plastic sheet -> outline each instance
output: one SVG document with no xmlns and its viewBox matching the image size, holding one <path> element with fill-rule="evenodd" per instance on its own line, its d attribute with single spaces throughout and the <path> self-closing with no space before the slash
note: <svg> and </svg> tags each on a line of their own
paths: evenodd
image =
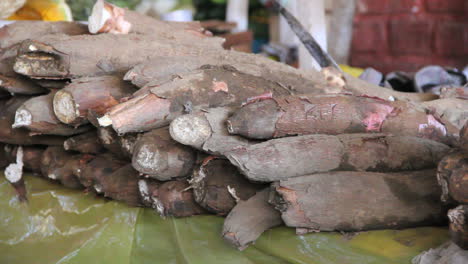
<svg viewBox="0 0 468 264">
<path fill-rule="evenodd" d="M 217 263 L 264 263 L 272 264 L 295 263 L 320 264 L 385 264 L 410 263 L 411 259 L 422 251 L 438 246 L 448 239 L 447 230 L 443 228 L 420 228 L 397 231 L 391 230 L 364 232 L 356 234 L 320 233 L 296 236 L 293 229 L 284 227 L 276 228 L 267 232 L 253 245 L 241 253 L 232 248 L 221 239 L 220 235 L 223 219 L 215 216 L 201 216 L 179 219 L 168 218 L 163 220 L 152 209 L 132 208 L 120 203 L 103 199 L 80 191 L 69 190 L 46 180 L 27 175 L 26 180 L 29 203 L 19 203 L 12 187 L 0 176 L 0 263 L 16 264 L 93 263 L 134 264 L 155 263 L 159 264 L 198 263 L 202 264 Z"/>
</svg>

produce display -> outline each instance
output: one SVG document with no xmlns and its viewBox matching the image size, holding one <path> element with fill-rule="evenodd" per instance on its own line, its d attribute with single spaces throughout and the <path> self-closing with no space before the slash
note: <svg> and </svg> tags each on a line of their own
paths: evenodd
<svg viewBox="0 0 468 264">
<path fill-rule="evenodd" d="M 23 170 L 70 188 L 79 189 L 133 206 L 150 207 L 164 217 L 186 217 L 202 214 L 214 214 L 226 217 L 221 236 L 229 243 L 242 251 L 267 230 L 280 224 L 295 228 L 297 233 L 336 231 L 347 232 L 447 224 L 447 213 L 453 242 L 466 249 L 468 242 L 466 179 L 468 167 L 466 114 L 460 114 L 460 107 L 446 101 L 454 98 L 434 100 L 434 95 L 398 92 L 373 85 L 328 67 L 319 72 L 305 72 L 256 55 L 223 50 L 222 39 L 212 36 L 197 23 L 161 22 L 99 0 L 91 13 L 88 27 L 72 22 L 17 22 L 0 29 L 0 166 L 21 200 L 34 199 L 28 196 L 22 177 Z"/>
</svg>

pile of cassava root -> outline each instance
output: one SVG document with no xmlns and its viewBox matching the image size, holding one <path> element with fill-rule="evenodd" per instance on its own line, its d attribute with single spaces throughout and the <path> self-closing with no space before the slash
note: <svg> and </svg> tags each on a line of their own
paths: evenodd
<svg viewBox="0 0 468 264">
<path fill-rule="evenodd" d="M 436 95 L 403 93 L 377 87 L 330 68 L 317 72 L 305 72 L 255 55 L 223 50 L 222 39 L 213 37 L 196 23 L 162 22 L 98 1 L 94 7 L 88 26 L 70 22 L 17 22 L 0 29 L 0 143 L 0 166 L 6 167 L 5 174 L 23 200 L 27 196 L 22 176 L 23 169 L 71 188 L 80 189 L 135 206 L 153 207 L 162 216 L 182 217 L 208 213 L 226 216 L 222 236 L 239 249 L 245 248 L 269 228 L 283 224 L 296 228 L 297 232 L 336 231 L 348 232 L 388 228 L 402 228 L 446 223 L 448 209 L 456 203 L 463 204 L 449 213 L 454 239 L 466 247 L 468 242 L 467 213 L 467 154 L 467 131 L 459 126 L 467 120 L 466 101 L 455 98 L 438 99 Z"/>
</svg>

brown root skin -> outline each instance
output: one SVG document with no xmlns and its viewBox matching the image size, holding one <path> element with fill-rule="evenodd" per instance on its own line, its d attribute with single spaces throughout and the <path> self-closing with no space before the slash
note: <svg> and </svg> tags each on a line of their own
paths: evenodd
<svg viewBox="0 0 468 264">
<path fill-rule="evenodd" d="M 177 56 L 200 55 L 222 49 L 221 45 L 216 38 L 203 38 L 184 33 L 177 33 L 177 29 L 163 33 L 147 34 L 118 34 L 83 35 L 77 36 L 55 35 L 49 35 L 24 41 L 20 45 L 13 69 L 17 73 L 36 79 L 71 79 L 88 76 L 97 76 L 115 73 L 125 73 L 133 66 L 159 54 L 165 54 L 169 56 Z M 176 37 L 170 37 L 175 33 Z"/>
<path fill-rule="evenodd" d="M 95 176 L 94 190 L 98 193 L 102 194 L 106 197 L 119 201 L 123 202 L 131 206 L 141 206 L 140 195 L 138 185 L 138 178 L 139 174 L 138 171 L 134 170 L 130 163 L 109 174 L 105 173 L 101 174 Z"/>
<path fill-rule="evenodd" d="M 136 97 L 112 108 L 100 121 L 102 126 L 110 125 L 120 134 L 131 132 L 139 132 L 166 126 L 177 117 L 183 114 L 194 112 L 209 108 L 228 106 L 238 106 L 250 98 L 270 93 L 275 96 L 290 94 L 281 84 L 269 80 L 244 73 L 230 66 L 213 66 L 207 65 L 200 69 L 184 75 L 160 86 L 152 87 L 150 93 Z"/>
<path fill-rule="evenodd" d="M 142 134 L 133 133 L 129 133 L 122 136 L 118 137 L 118 142 L 120 146 L 122 155 L 126 157 L 128 159 L 132 159 L 135 147 L 136 144 L 142 135 Z"/>
<path fill-rule="evenodd" d="M 65 87 L 70 83 L 70 80 L 58 80 L 40 79 L 34 79 L 33 81 L 40 86 L 44 88 L 52 91 L 53 90 L 63 89 Z"/>
<path fill-rule="evenodd" d="M 78 175 L 79 180 L 82 185 L 89 191 L 96 192 L 94 188 L 95 183 L 97 178 L 105 178 L 104 174 L 105 175 L 110 175 L 117 170 L 121 168 L 128 163 L 119 159 L 110 153 L 106 153 L 97 156 L 93 159 L 84 165 L 81 171 Z"/>
<path fill-rule="evenodd" d="M 164 181 L 170 180 L 174 178 L 186 176 L 191 172 L 195 164 L 196 158 L 196 153 L 193 149 L 178 143 L 171 138 L 167 127 L 158 129 L 148 132 L 141 136 L 135 144 L 133 151 L 132 164 L 136 170 L 153 178 Z"/>
<path fill-rule="evenodd" d="M 115 76 L 110 76 L 88 77 L 76 79 L 66 87 L 56 93 L 53 99 L 53 104 L 54 112 L 58 119 L 63 123 L 76 126 L 88 123 L 87 117 L 88 111 L 92 111 L 99 116 L 105 114 L 110 107 L 118 104 L 121 98 L 131 95 L 135 90 L 132 85 L 122 80 L 120 76 Z"/>
<path fill-rule="evenodd" d="M 423 108 L 404 102 L 392 102 L 374 98 L 343 95 L 319 95 L 317 96 L 288 96 L 262 100 L 244 106 L 228 119 L 228 126 L 231 133 L 254 139 L 267 139 L 293 135 L 322 134 L 336 135 L 346 133 L 390 133 L 395 135 L 416 136 L 430 139 L 445 143 L 452 143 L 453 139 L 457 137 L 458 129 L 448 122 L 442 123 L 431 114 L 427 114 Z"/>
<path fill-rule="evenodd" d="M 243 250 L 256 240 L 262 233 L 269 229 L 282 224 L 283 223 L 280 212 L 274 209 L 274 207 L 268 203 L 270 189 L 266 188 L 249 199 L 245 201 L 240 201 L 232 210 L 225 219 L 223 227 L 222 235 L 225 241 L 226 241 L 238 249 Z"/>
<path fill-rule="evenodd" d="M 92 131 L 86 133 L 68 138 L 64 143 L 64 149 L 68 151 L 74 151 L 82 153 L 95 154 L 102 153 L 105 149 L 101 144 L 97 135 L 97 131 Z"/>
<path fill-rule="evenodd" d="M 316 231 L 361 231 L 379 229 L 396 229 L 438 224 L 442 224 L 445 219 L 445 211 L 439 199 L 440 188 L 437 184 L 434 170 L 426 171 L 391 173 L 357 172 L 333 172 L 321 173 L 283 180 L 275 185 L 275 190 L 279 198 L 270 200 L 276 207 L 282 211 L 282 218 L 287 226 Z"/>
<path fill-rule="evenodd" d="M 79 128 L 75 128 L 64 124 L 59 121 L 53 112 L 52 101 L 55 93 L 53 91 L 47 95 L 35 97 L 32 98 L 23 103 L 16 111 L 15 116 L 15 121 L 12 126 L 14 128 L 26 128 L 36 134 L 41 134 L 65 136 L 75 135 L 90 129 L 85 126 Z"/>
<path fill-rule="evenodd" d="M 342 170 L 347 171 L 363 171 L 392 172 L 435 168 L 437 164 L 450 150 L 446 145 L 426 139 L 413 137 L 397 136 L 388 136 L 381 134 L 343 134 L 338 136 L 324 135 L 311 135 L 274 139 L 246 147 L 241 147 L 234 150 L 225 156 L 251 181 L 271 182 L 314 173 Z"/>
<path fill-rule="evenodd" d="M 6 76 L 0 74 L 0 88 L 4 89 L 7 92 L 13 95 L 16 94 L 33 95 L 44 94 L 48 92 L 48 90 L 38 85 L 22 76 L 16 74 L 12 77 Z"/>
<path fill-rule="evenodd" d="M 164 183 L 153 179 L 145 178 L 147 179 L 139 179 L 138 183 L 138 187 L 140 195 L 140 199 L 142 203 L 145 207 L 151 207 L 155 209 L 157 204 L 153 198 L 154 197 L 158 198 L 158 193 L 159 187 Z"/>
<path fill-rule="evenodd" d="M 129 158 L 121 152 L 121 147 L 119 143 L 119 137 L 115 131 L 112 128 L 108 127 L 101 127 L 97 128 L 97 135 L 99 139 L 100 144 L 107 150 L 118 158 L 123 159 L 131 160 L 131 158 Z"/>
<path fill-rule="evenodd" d="M 9 160 L 7 159 L 9 155 L 9 153 L 7 151 L 8 146 L 0 142 L 0 169 L 2 169 L 8 165 L 9 164 Z"/>
<path fill-rule="evenodd" d="M 81 172 L 82 167 L 93 158 L 93 156 L 80 154 L 78 155 L 74 155 L 63 150 L 63 147 L 50 147 L 45 150 L 42 156 L 41 165 L 41 171 L 43 176 L 50 179 L 59 181 L 63 185 L 68 188 L 79 189 L 83 188 L 79 180 L 77 175 Z"/>
<path fill-rule="evenodd" d="M 244 176 L 239 173 L 236 167 L 231 164 L 228 160 L 217 158 L 212 156 L 205 159 L 203 163 L 194 170 L 193 174 L 189 182 L 193 189 L 194 196 L 197 203 L 207 210 L 218 215 L 227 215 L 236 204 L 238 200 L 247 200 L 254 195 L 256 192 L 265 187 L 264 185 L 254 184 L 246 180 Z"/>
<path fill-rule="evenodd" d="M 461 128 L 460 132 L 459 141 L 459 145 L 460 149 L 466 152 L 468 152 L 468 120 L 462 128 Z"/>
<path fill-rule="evenodd" d="M 43 36 L 49 34 L 57 34 L 76 35 L 87 34 L 88 32 L 86 25 L 78 22 L 55 22 L 37 21 L 29 20 L 31 21 L 24 20 L 26 21 L 16 21 L 15 23 L 11 24 L 5 26 L 0 29 L 0 50 L 10 47 L 23 41 L 27 39 L 32 39 Z M 35 30 L 30 30 L 33 28 Z"/>
<path fill-rule="evenodd" d="M 34 172 L 41 173 L 41 164 L 42 156 L 45 150 L 43 147 L 33 146 L 22 146 L 23 156 L 23 161 L 24 169 Z M 17 153 L 19 146 L 9 145 L 4 146 L 5 160 L 11 163 L 15 162 Z"/>
<path fill-rule="evenodd" d="M 24 96 L 15 96 L 11 98 L 6 100 L 0 100 L 0 142 L 11 144 L 20 145 L 58 145 L 63 146 L 65 138 L 60 136 L 48 136 L 44 135 L 36 136 L 37 135 L 31 136 L 29 131 L 23 128 L 19 128 L 13 129 L 12 126 L 14 122 L 16 110 L 25 102 L 32 97 Z"/>
<path fill-rule="evenodd" d="M 241 71 L 246 74 L 270 80 L 281 85 L 288 94 L 304 94 L 321 93 L 323 90 L 323 83 L 319 74 L 309 74 L 302 71 L 286 65 L 257 55 L 233 51 L 218 51 L 202 56 L 168 57 L 155 57 L 134 67 L 125 75 L 124 79 L 130 81 L 138 87 L 143 87 L 147 85 L 160 85 L 166 82 L 173 80 L 174 76 L 183 75 L 198 69 L 205 65 L 212 65 L 216 66 L 229 65 Z"/>
<path fill-rule="evenodd" d="M 453 209 L 448 211 L 449 225 L 449 231 L 451 238 L 452 242 L 453 242 L 457 245 L 464 250 L 468 250 L 468 205 L 461 205 Z"/>
<path fill-rule="evenodd" d="M 464 124 L 468 121 L 468 101 L 466 100 L 454 98 L 448 98 L 444 99 L 441 99 L 422 103 L 421 106 L 425 107 L 428 111 L 438 117 L 443 117 L 444 120 L 447 120 L 446 124 L 447 126 L 449 122 L 458 129 L 461 129 Z"/>
<path fill-rule="evenodd" d="M 205 210 L 196 203 L 194 199 L 192 190 L 189 190 L 189 184 L 184 181 L 168 181 L 159 186 L 157 193 L 157 196 L 154 196 L 154 191 L 151 198 L 153 202 L 153 206 L 161 216 L 186 217 L 205 213 Z"/>
<path fill-rule="evenodd" d="M 27 201 L 27 193 L 23 178 L 24 156 L 23 150 L 21 146 L 20 146 L 15 154 L 14 161 L 7 166 L 4 171 L 5 179 L 12 185 L 16 192 L 20 202 L 24 202 Z"/>
<path fill-rule="evenodd" d="M 450 154 L 445 157 L 440 161 L 438 166 L 437 177 L 439 184 L 442 188 L 442 201 L 447 202 L 455 201 L 461 204 L 468 204 L 468 153 L 464 152 L 459 152 Z"/>
<path fill-rule="evenodd" d="M 440 98 L 442 99 L 449 98 L 454 98 L 468 100 L 468 87 L 460 87 L 456 88 L 448 87 L 442 87 L 441 90 Z"/>
<path fill-rule="evenodd" d="M 198 113 L 183 115 L 176 118 L 170 125 L 170 132 L 172 138 L 180 143 L 214 155 L 218 155 L 223 156 L 230 151 L 238 147 L 247 146 L 252 143 L 246 139 L 239 136 L 230 135 L 226 126 L 226 121 L 229 115 L 233 112 L 232 108 L 221 107 L 219 108 L 210 108 L 204 111 Z"/>
</svg>

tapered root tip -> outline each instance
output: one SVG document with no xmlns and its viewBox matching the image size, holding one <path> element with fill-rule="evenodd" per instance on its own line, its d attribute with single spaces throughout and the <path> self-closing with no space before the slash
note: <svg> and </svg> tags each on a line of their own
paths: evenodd
<svg viewBox="0 0 468 264">
<path fill-rule="evenodd" d="M 54 95 L 53 102 L 53 109 L 56 116 L 60 121 L 66 124 L 72 124 L 79 116 L 79 111 L 74 101 L 73 96 L 69 92 L 65 91 L 59 91 Z"/>
<path fill-rule="evenodd" d="M 182 144 L 192 146 L 196 148 L 201 148 L 206 141 L 208 140 L 212 133 L 211 127 L 207 119 L 203 116 L 190 114 L 181 116 L 172 121 L 170 125 L 170 133 L 172 138 L 176 141 Z"/>
<path fill-rule="evenodd" d="M 15 114 L 15 118 L 12 128 L 16 128 L 23 127 L 31 125 L 32 121 L 32 116 L 30 112 L 27 109 L 18 109 Z"/>
</svg>

